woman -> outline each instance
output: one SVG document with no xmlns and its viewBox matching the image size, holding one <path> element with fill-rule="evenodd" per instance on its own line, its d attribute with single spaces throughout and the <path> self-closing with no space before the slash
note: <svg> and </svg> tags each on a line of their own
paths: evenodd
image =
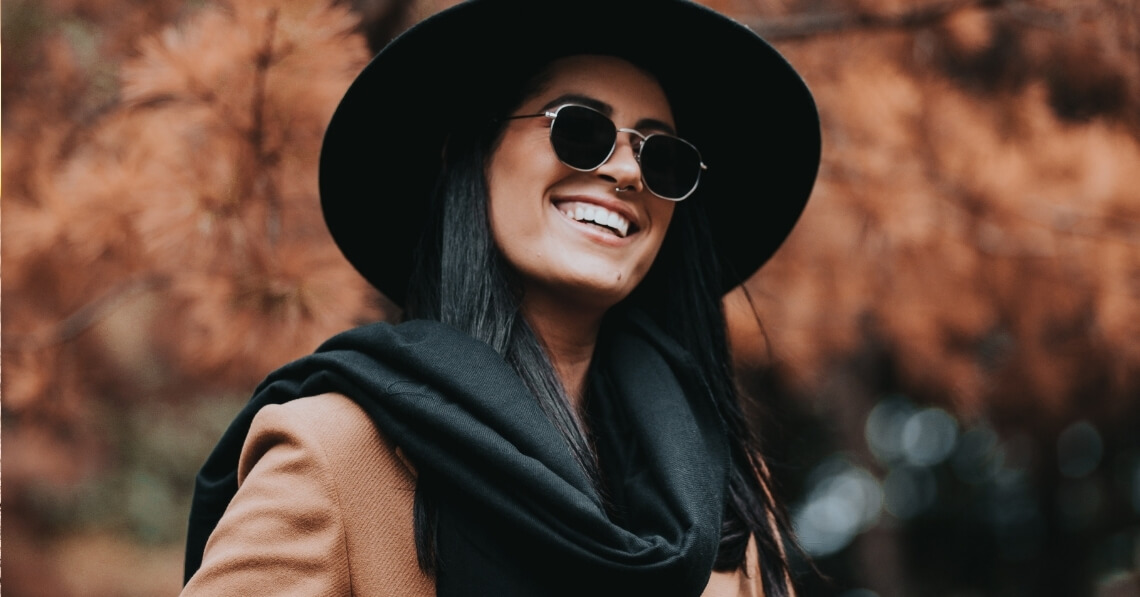
<svg viewBox="0 0 1140 597">
<path fill-rule="evenodd" d="M 321 158 L 321 192 L 326 221 L 344 254 L 372 284 L 406 309 L 404 324 L 366 326 L 335 337 L 313 354 L 270 375 L 224 437 L 199 474 L 188 542 L 186 594 L 546 595 L 550 594 L 787 595 L 792 593 L 767 477 L 733 390 L 720 297 L 765 262 L 790 231 L 810 192 L 819 159 L 819 122 L 807 88 L 782 58 L 752 32 L 709 10 L 681 0 L 568 1 L 472 0 L 422 22 L 385 48 L 350 87 L 329 126 Z"/>
</svg>

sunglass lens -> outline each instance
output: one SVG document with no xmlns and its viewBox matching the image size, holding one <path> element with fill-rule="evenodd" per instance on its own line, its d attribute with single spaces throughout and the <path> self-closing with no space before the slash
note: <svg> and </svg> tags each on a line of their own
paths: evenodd
<svg viewBox="0 0 1140 597">
<path fill-rule="evenodd" d="M 552 123 L 550 135 L 552 145 L 559 159 L 572 168 L 588 171 L 599 167 L 610 155 L 613 149 L 616 137 L 616 130 L 611 120 L 601 113 L 585 107 L 569 105 L 562 108 Z"/>
<path fill-rule="evenodd" d="M 651 191 L 664 198 L 678 200 L 684 198 L 694 190 L 697 185 L 701 171 L 701 158 L 696 148 L 684 140 L 671 136 L 658 134 L 650 136 L 642 146 L 640 154 L 640 165 L 644 181 Z"/>
</svg>

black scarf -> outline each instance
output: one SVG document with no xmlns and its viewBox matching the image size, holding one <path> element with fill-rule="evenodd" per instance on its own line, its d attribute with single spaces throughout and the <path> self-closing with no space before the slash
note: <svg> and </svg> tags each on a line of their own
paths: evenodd
<svg viewBox="0 0 1140 597">
<path fill-rule="evenodd" d="M 187 542 L 186 581 L 199 567 L 206 542 L 235 493 L 238 458 L 253 418 L 262 406 L 334 391 L 356 399 L 384 435 L 401 447 L 416 466 L 419 482 L 433 483 L 439 504 L 437 594 L 442 595 L 593 595 L 626 594 L 698 595 L 707 583 L 718 548 L 728 462 L 726 435 L 707 387 L 689 355 L 644 315 L 634 312 L 599 342 L 591 379 L 592 428 L 611 506 L 610 513 L 571 455 L 564 441 L 515 372 L 489 346 L 438 322 L 413 321 L 397 325 L 375 324 L 348 331 L 327 341 L 317 351 L 270 374 L 225 433 L 197 476 Z"/>
</svg>

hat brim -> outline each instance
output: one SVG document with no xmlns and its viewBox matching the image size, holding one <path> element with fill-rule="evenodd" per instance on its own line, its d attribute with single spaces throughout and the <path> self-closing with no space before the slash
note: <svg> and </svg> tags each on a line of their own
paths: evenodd
<svg viewBox="0 0 1140 597">
<path fill-rule="evenodd" d="M 820 159 L 820 125 L 814 101 L 802 79 L 779 53 L 749 29 L 709 9 L 683 0 L 470 0 L 424 20 L 390 43 L 369 63 L 346 92 L 327 129 L 320 158 L 320 195 L 326 223 L 344 255 L 368 281 L 398 305 L 404 303 L 416 246 L 428 217 L 430 196 L 440 169 L 444 139 L 458 121 L 496 99 L 489 91 L 517 90 L 542 66 L 559 57 L 580 54 L 614 55 L 628 60 L 655 75 L 670 99 L 678 132 L 699 148 L 708 167 L 696 192 L 685 201 L 704 201 L 727 292 L 757 270 L 784 241 L 802 212 L 814 183 Z"/>
</svg>

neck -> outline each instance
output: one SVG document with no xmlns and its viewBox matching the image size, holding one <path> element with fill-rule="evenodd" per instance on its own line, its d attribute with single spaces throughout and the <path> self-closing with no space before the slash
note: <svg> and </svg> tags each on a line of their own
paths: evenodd
<svg viewBox="0 0 1140 597">
<path fill-rule="evenodd" d="M 586 378 L 595 348 L 598 333 L 604 312 L 591 309 L 579 309 L 568 307 L 564 301 L 550 301 L 537 297 L 528 296 L 521 306 L 524 317 L 543 344 L 575 411 L 579 410 L 582 404 L 586 383 Z"/>
</svg>

